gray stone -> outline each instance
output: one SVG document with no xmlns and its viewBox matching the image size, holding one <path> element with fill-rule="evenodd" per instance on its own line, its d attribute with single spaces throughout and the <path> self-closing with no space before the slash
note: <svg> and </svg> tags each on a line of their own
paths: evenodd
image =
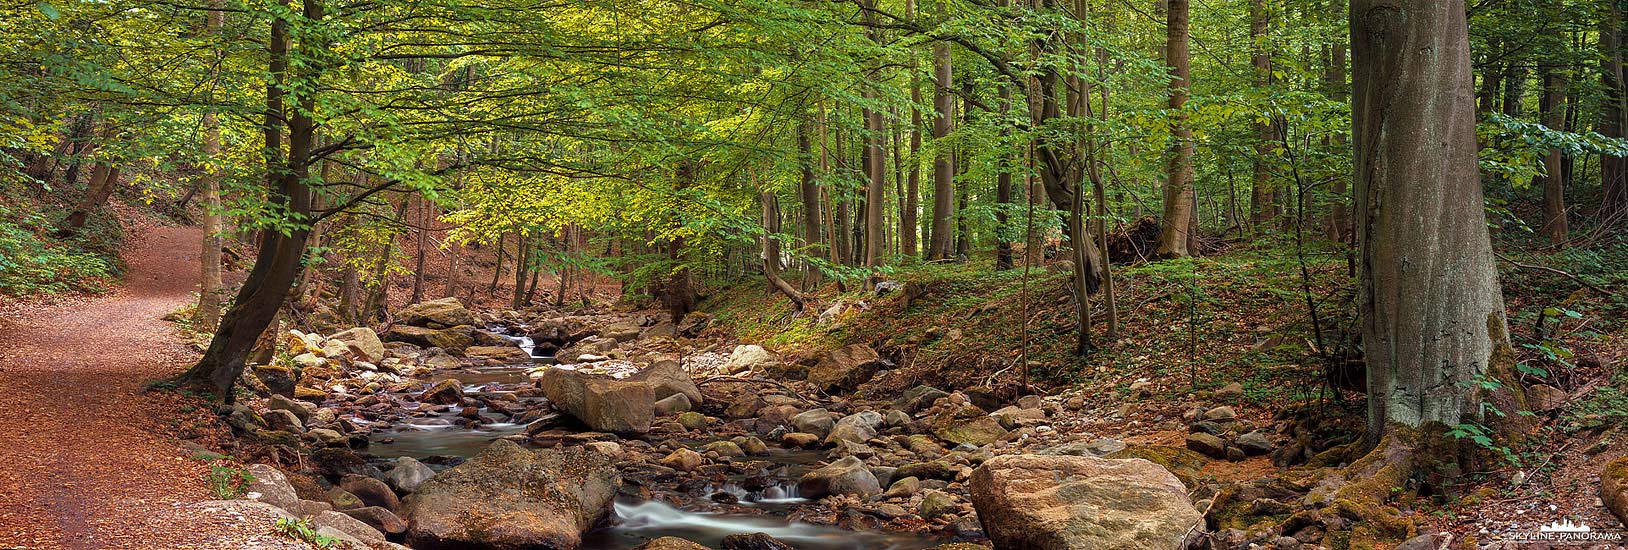
<svg viewBox="0 0 1628 550">
<path fill-rule="evenodd" d="M 417 548 L 458 548 L 472 550 L 502 550 L 528 548 L 577 548 L 582 534 L 608 516 L 620 480 L 608 456 L 577 446 L 531 452 L 507 440 L 498 440 L 469 460 L 426 481 L 407 500 L 402 517 L 408 522 L 407 545 Z"/>
</svg>

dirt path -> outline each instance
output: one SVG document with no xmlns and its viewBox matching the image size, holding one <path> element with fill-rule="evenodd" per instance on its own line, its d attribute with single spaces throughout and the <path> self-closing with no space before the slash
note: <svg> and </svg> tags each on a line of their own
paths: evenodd
<svg viewBox="0 0 1628 550">
<path fill-rule="evenodd" d="M 140 240 L 127 247 L 128 278 L 124 289 L 96 299 L 31 310 L 0 324 L 0 549 L 84 549 L 193 547 L 199 533 L 187 533 L 193 526 L 152 519 L 182 509 L 177 506 L 209 498 L 202 482 L 205 467 L 182 451 L 177 441 L 161 434 L 168 419 L 160 418 L 153 398 L 141 394 L 146 382 L 182 370 L 193 355 L 160 317 L 187 303 L 197 281 L 201 230 L 184 227 L 144 227 L 130 233 Z M 205 518 L 197 518 L 199 525 L 218 523 Z"/>
</svg>

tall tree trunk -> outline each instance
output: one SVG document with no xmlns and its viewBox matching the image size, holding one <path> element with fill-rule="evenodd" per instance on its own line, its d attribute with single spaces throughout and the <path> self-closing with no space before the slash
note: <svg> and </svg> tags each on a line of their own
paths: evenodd
<svg viewBox="0 0 1628 550">
<path fill-rule="evenodd" d="M 886 252 L 885 233 L 886 221 L 884 215 L 887 202 L 885 197 L 886 179 L 884 140 L 887 131 L 881 111 L 867 108 L 863 113 L 867 132 L 864 140 L 866 151 L 866 170 L 867 184 L 865 196 L 865 266 L 873 270 L 870 279 L 873 283 L 879 275 L 874 270 L 882 265 Z M 864 95 L 873 99 L 876 94 L 867 87 Z"/>
<path fill-rule="evenodd" d="M 496 245 L 496 260 L 493 271 L 493 275 L 488 288 L 488 294 L 494 294 L 501 277 L 506 252 L 504 244 L 507 233 L 500 233 L 498 241 Z"/>
<path fill-rule="evenodd" d="M 1544 157 L 1545 173 L 1541 178 L 1544 199 L 1543 203 L 1545 220 L 1543 230 L 1552 245 L 1559 245 L 1567 241 L 1569 232 L 1565 196 L 1565 183 L 1562 165 L 1562 151 L 1557 147 L 1552 147 Z M 1542 70 L 1543 95 L 1541 99 L 1541 107 L 1544 124 L 1554 130 L 1565 130 L 1566 96 L 1567 83 L 1564 73 L 1551 66 L 1544 66 Z"/>
<path fill-rule="evenodd" d="M 525 307 L 527 274 L 530 269 L 529 265 L 530 241 L 527 234 L 522 230 L 517 233 L 517 250 L 515 256 L 516 260 L 514 272 L 515 276 L 511 308 L 518 310 Z"/>
<path fill-rule="evenodd" d="M 920 105 L 922 101 L 920 80 L 915 71 L 917 61 L 913 51 L 911 61 L 911 121 L 909 131 L 908 175 L 900 215 L 900 253 L 905 256 L 916 256 L 919 252 L 918 238 L 920 201 L 920 181 L 921 171 L 919 155 L 922 143 L 921 134 L 922 122 Z M 913 6 L 914 1 L 907 2 Z"/>
<path fill-rule="evenodd" d="M 854 193 L 851 185 L 838 185 L 830 188 L 834 194 L 831 198 L 835 223 L 832 234 L 832 246 L 834 253 L 834 262 L 840 265 L 851 265 L 853 261 L 851 236 L 853 226 L 850 199 Z M 843 175 L 838 182 L 846 182 L 848 176 L 853 174 L 846 156 L 845 137 L 839 128 L 835 135 L 834 156 L 837 168 Z"/>
<path fill-rule="evenodd" d="M 1352 206 L 1348 203 L 1349 191 L 1347 179 L 1343 177 L 1335 177 L 1329 186 L 1333 197 L 1330 204 L 1327 222 L 1327 233 L 1330 239 L 1337 242 L 1349 243 L 1352 238 Z M 1329 95 L 1337 102 L 1347 102 L 1349 98 L 1346 69 L 1347 59 L 1347 43 L 1337 42 L 1332 48 L 1327 74 L 1327 86 Z M 1331 145 L 1344 146 L 1347 140 L 1343 133 L 1337 133 L 1329 139 Z M 1335 0 L 1335 5 L 1343 7 L 1345 0 Z"/>
<path fill-rule="evenodd" d="M 1009 154 L 998 159 L 999 165 L 996 177 L 996 200 L 997 204 L 996 217 L 997 227 L 996 231 L 997 243 L 995 270 L 1000 271 L 1012 269 L 1014 263 L 1011 236 L 1014 232 L 1011 222 L 1010 209 L 1013 202 L 1012 191 L 1012 174 L 1014 161 Z M 1000 104 L 1004 116 L 1010 112 L 1012 97 L 1010 86 L 1003 83 L 999 88 Z M 1010 133 L 1003 123 L 1002 138 L 1008 137 Z"/>
<path fill-rule="evenodd" d="M 1626 21 L 1619 2 L 1607 1 L 1607 17 L 1602 21 L 1599 36 L 1602 59 L 1601 70 L 1606 99 L 1599 130 L 1604 136 L 1615 138 L 1628 137 L 1628 74 L 1625 70 L 1625 55 L 1623 38 Z M 1622 223 L 1628 219 L 1628 158 L 1601 155 L 1601 183 L 1603 195 L 1599 218 L 1611 222 Z"/>
<path fill-rule="evenodd" d="M 1189 0 L 1169 0 L 1167 6 L 1167 62 L 1173 77 L 1169 84 L 1170 95 L 1167 107 L 1172 111 L 1171 134 L 1172 143 L 1167 166 L 1167 178 L 1163 186 L 1163 214 L 1155 254 L 1162 258 L 1176 258 L 1189 256 L 1196 207 L 1192 180 L 1194 147 L 1192 132 L 1185 109 L 1185 104 L 1189 94 Z"/>
<path fill-rule="evenodd" d="M 416 240 L 415 266 L 413 276 L 413 282 L 410 302 L 415 304 L 423 301 L 427 251 L 427 244 L 430 232 L 430 211 L 432 207 L 426 199 L 420 198 L 418 202 L 418 229 Z"/>
<path fill-rule="evenodd" d="M 1251 195 L 1251 220 L 1253 225 L 1262 226 L 1276 218 L 1278 213 L 1275 203 L 1275 191 L 1272 185 L 1269 158 L 1278 145 L 1272 117 L 1269 113 L 1265 120 L 1256 122 L 1257 140 L 1255 144 L 1255 157 L 1253 161 L 1253 185 Z M 1267 44 L 1270 20 L 1264 0 L 1250 0 L 1252 64 L 1254 71 L 1254 86 L 1264 93 L 1272 84 L 1272 69 L 1269 50 Z"/>
<path fill-rule="evenodd" d="M 953 245 L 955 192 L 953 178 L 953 156 L 945 139 L 953 130 L 954 99 L 950 88 L 953 84 L 953 71 L 949 43 L 941 42 L 935 45 L 935 104 L 936 116 L 933 129 L 935 156 L 933 167 L 934 177 L 934 201 L 932 222 L 929 235 L 928 260 L 943 260 L 952 256 Z"/>
<path fill-rule="evenodd" d="M 969 171 L 971 164 L 970 160 L 962 160 L 960 151 L 955 155 L 954 172 L 961 181 L 957 187 L 957 195 L 955 251 L 955 257 L 962 260 L 970 257 L 971 236 L 968 217 L 964 214 L 968 211 L 971 182 L 964 177 Z M 970 127 L 973 120 L 973 104 L 974 90 L 971 81 L 963 81 L 962 86 L 961 126 Z"/>
<path fill-rule="evenodd" d="M 799 122 L 796 132 L 801 177 L 799 185 L 799 189 L 802 205 L 802 221 L 804 236 L 804 250 L 806 255 L 811 258 L 815 256 L 822 243 L 821 229 L 822 229 L 820 189 L 815 171 L 815 161 L 813 157 L 809 123 L 805 120 Z M 803 286 L 804 290 L 813 291 L 821 285 L 822 273 L 814 261 L 806 261 L 804 265 Z"/>
<path fill-rule="evenodd" d="M 1354 128 L 1358 238 L 1361 246 L 1359 298 L 1369 397 L 1367 447 L 1374 448 L 1395 426 L 1449 428 L 1480 417 L 1471 380 L 1480 375 L 1499 376 L 1512 365 L 1502 298 L 1484 214 L 1477 157 L 1476 120 L 1465 6 L 1463 0 L 1353 0 L 1350 13 L 1354 92 Z"/>
<path fill-rule="evenodd" d="M 315 111 L 314 96 L 302 96 L 299 106 L 285 112 L 282 91 L 288 68 L 288 29 L 286 20 L 273 20 L 268 48 L 270 52 L 265 115 L 263 124 L 264 150 L 270 187 L 268 200 L 286 210 L 295 222 L 286 234 L 280 231 L 262 231 L 256 262 L 231 307 L 226 311 L 210 345 L 199 362 L 179 378 L 184 384 L 211 388 L 229 402 L 233 398 L 231 388 L 245 368 L 247 356 L 257 340 L 276 317 L 298 275 L 309 231 L 302 220 L 311 213 L 311 192 L 306 183 L 315 127 L 310 115 Z M 323 4 L 318 0 L 304 0 L 303 17 L 312 23 L 323 20 Z M 287 156 L 281 154 L 282 129 L 285 122 L 288 132 Z M 325 47 L 318 40 L 301 47 L 317 49 Z M 315 72 L 314 68 L 307 66 L 303 70 Z"/>
<path fill-rule="evenodd" d="M 789 298 L 800 311 L 804 306 L 804 295 L 780 276 L 781 252 L 778 236 L 781 230 L 780 214 L 777 197 L 770 191 L 762 191 L 759 196 L 762 207 L 762 225 L 764 232 L 762 240 L 762 269 L 772 290 L 780 293 Z"/>
<path fill-rule="evenodd" d="M 199 301 L 192 320 L 195 327 L 214 327 L 220 320 L 223 287 L 221 263 L 223 225 L 219 178 L 212 166 L 203 171 L 199 185 L 201 198 L 203 236 L 200 257 L 201 269 Z M 207 112 L 202 117 L 203 142 L 202 151 L 205 158 L 216 159 L 221 153 L 219 122 L 214 112 Z M 223 23 L 223 11 L 211 8 L 206 19 L 207 34 L 217 35 Z M 210 7 L 216 7 L 213 1 Z"/>
</svg>

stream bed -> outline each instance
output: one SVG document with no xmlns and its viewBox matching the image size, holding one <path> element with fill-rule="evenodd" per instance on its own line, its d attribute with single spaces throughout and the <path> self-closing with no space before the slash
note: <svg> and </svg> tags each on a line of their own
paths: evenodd
<svg viewBox="0 0 1628 550">
<path fill-rule="evenodd" d="M 808 502 L 796 496 L 796 479 L 822 458 L 819 452 L 773 449 L 770 455 L 760 459 L 774 464 L 777 484 L 748 492 L 737 479 L 718 487 L 707 487 L 704 493 L 730 493 L 738 499 L 738 506 L 757 513 L 736 513 L 711 510 L 688 510 L 660 500 L 641 500 L 623 496 L 614 503 L 614 522 L 584 535 L 583 550 L 629 550 L 657 537 L 674 536 L 717 548 L 724 537 L 734 534 L 764 533 L 804 550 L 922 550 L 945 542 L 913 533 L 863 532 L 788 520 L 785 516 L 795 505 Z M 448 412 L 373 424 L 369 453 L 379 458 L 412 457 L 440 470 L 475 455 L 496 439 L 524 435 L 524 424 L 496 422 L 471 427 L 460 422 L 457 414 Z M 530 383 L 526 372 L 539 364 L 501 367 L 479 367 L 447 370 L 437 373 L 426 382 L 457 378 L 467 396 L 485 393 L 512 393 Z M 711 440 L 684 440 L 686 445 L 696 449 Z M 535 358 L 536 363 L 552 363 L 552 357 Z M 522 401 L 539 399 L 522 397 Z"/>
</svg>

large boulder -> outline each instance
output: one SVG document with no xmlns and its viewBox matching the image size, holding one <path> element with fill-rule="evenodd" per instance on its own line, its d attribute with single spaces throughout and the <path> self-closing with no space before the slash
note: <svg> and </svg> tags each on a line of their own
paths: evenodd
<svg viewBox="0 0 1628 550">
<path fill-rule="evenodd" d="M 826 444 L 835 444 L 841 441 L 864 444 L 877 436 L 879 427 L 883 424 L 884 418 L 881 414 L 873 411 L 863 411 L 844 417 L 837 421 L 824 440 Z"/>
<path fill-rule="evenodd" d="M 455 296 L 423 302 L 409 306 L 398 312 L 395 317 L 407 325 L 434 328 L 447 328 L 465 325 L 476 325 L 476 318 Z"/>
<path fill-rule="evenodd" d="M 801 495 L 807 498 L 816 499 L 831 495 L 856 495 L 862 497 L 868 497 L 882 493 L 879 481 L 860 459 L 849 456 L 821 468 L 808 472 L 799 479 L 798 488 Z"/>
<path fill-rule="evenodd" d="M 870 380 L 882 367 L 883 363 L 876 351 L 866 344 L 853 344 L 822 354 L 815 365 L 809 369 L 807 380 L 828 393 L 854 390 L 860 385 Z"/>
<path fill-rule="evenodd" d="M 461 403 L 464 397 L 461 381 L 449 378 L 438 381 L 418 396 L 419 401 L 448 405 Z"/>
<path fill-rule="evenodd" d="M 387 482 L 397 491 L 404 494 L 408 494 L 413 492 L 426 481 L 435 475 L 434 471 L 416 459 L 409 457 L 399 457 L 394 460 L 394 465 L 385 475 Z"/>
<path fill-rule="evenodd" d="M 366 505 L 384 508 L 391 511 L 400 510 L 400 502 L 398 497 L 387 484 L 377 479 L 367 476 L 351 474 L 343 476 L 339 485 L 340 488 L 354 495 Z"/>
<path fill-rule="evenodd" d="M 560 368 L 548 368 L 543 371 L 539 380 L 542 392 L 559 410 L 577 419 L 597 431 L 630 434 L 647 433 L 654 419 L 655 392 L 651 384 L 615 379 L 608 376 L 587 374 L 579 371 Z"/>
<path fill-rule="evenodd" d="M 386 350 L 380 337 L 373 329 L 366 327 L 356 327 L 335 334 L 329 337 L 329 342 L 337 341 L 345 344 L 350 351 L 357 354 L 360 360 L 376 363 L 382 361 L 385 357 Z"/>
<path fill-rule="evenodd" d="M 1622 457 L 1609 462 L 1602 471 L 1600 477 L 1600 497 L 1606 508 L 1624 524 L 1628 524 L 1628 457 Z"/>
<path fill-rule="evenodd" d="M 701 405 L 704 401 L 702 394 L 680 362 L 673 360 L 661 360 L 629 377 L 625 381 L 629 383 L 640 383 L 650 386 L 655 398 L 659 400 L 678 394 L 684 394 L 692 405 Z"/>
<path fill-rule="evenodd" d="M 285 474 L 273 466 L 262 464 L 253 464 L 246 467 L 246 471 L 252 478 L 247 487 L 247 498 L 288 510 L 296 507 L 300 499 L 291 483 Z"/>
<path fill-rule="evenodd" d="M 448 352 L 455 353 L 461 353 L 469 347 L 474 344 L 473 329 L 467 326 L 440 329 L 398 324 L 388 329 L 383 336 L 384 340 L 394 342 L 404 342 L 425 348 L 438 347 Z"/>
<path fill-rule="evenodd" d="M 780 363 L 779 358 L 761 346 L 748 344 L 736 346 L 726 361 L 717 370 L 724 374 L 734 374 L 750 372 L 765 373 Z"/>
<path fill-rule="evenodd" d="M 1041 550 L 1088 550 L 1129 549 L 1166 550 L 1177 547 L 1189 530 L 1203 518 L 1190 502 L 1184 486 L 1167 469 L 1142 459 L 1117 460 L 1083 456 L 1041 455 L 1009 455 L 992 458 L 973 471 L 968 483 L 971 499 L 986 533 L 997 548 L 1023 548 Z"/>
<path fill-rule="evenodd" d="M 406 543 L 418 550 L 463 550 L 574 549 L 580 545 L 582 533 L 600 523 L 609 513 L 620 480 L 607 455 L 581 447 L 529 451 L 507 440 L 498 440 L 473 458 L 426 481 L 406 502 L 403 515 L 408 524 Z"/>
<path fill-rule="evenodd" d="M 615 339 L 593 336 L 577 341 L 573 344 L 558 349 L 554 355 L 557 361 L 561 363 L 575 363 L 584 355 L 603 355 L 617 348 L 618 343 Z"/>
<path fill-rule="evenodd" d="M 836 422 L 830 412 L 822 408 L 816 408 L 793 416 L 790 420 L 791 425 L 799 432 L 809 433 L 823 438 L 831 432 Z"/>
<path fill-rule="evenodd" d="M 935 420 L 932 426 L 934 435 L 944 441 L 954 444 L 968 444 L 976 446 L 988 445 L 1004 438 L 1009 433 L 996 418 L 988 415 L 958 416 L 947 414 Z"/>
<path fill-rule="evenodd" d="M 465 349 L 465 356 L 495 360 L 505 363 L 530 363 L 532 358 L 525 350 L 515 345 L 505 345 L 501 346 L 471 346 Z"/>
</svg>

